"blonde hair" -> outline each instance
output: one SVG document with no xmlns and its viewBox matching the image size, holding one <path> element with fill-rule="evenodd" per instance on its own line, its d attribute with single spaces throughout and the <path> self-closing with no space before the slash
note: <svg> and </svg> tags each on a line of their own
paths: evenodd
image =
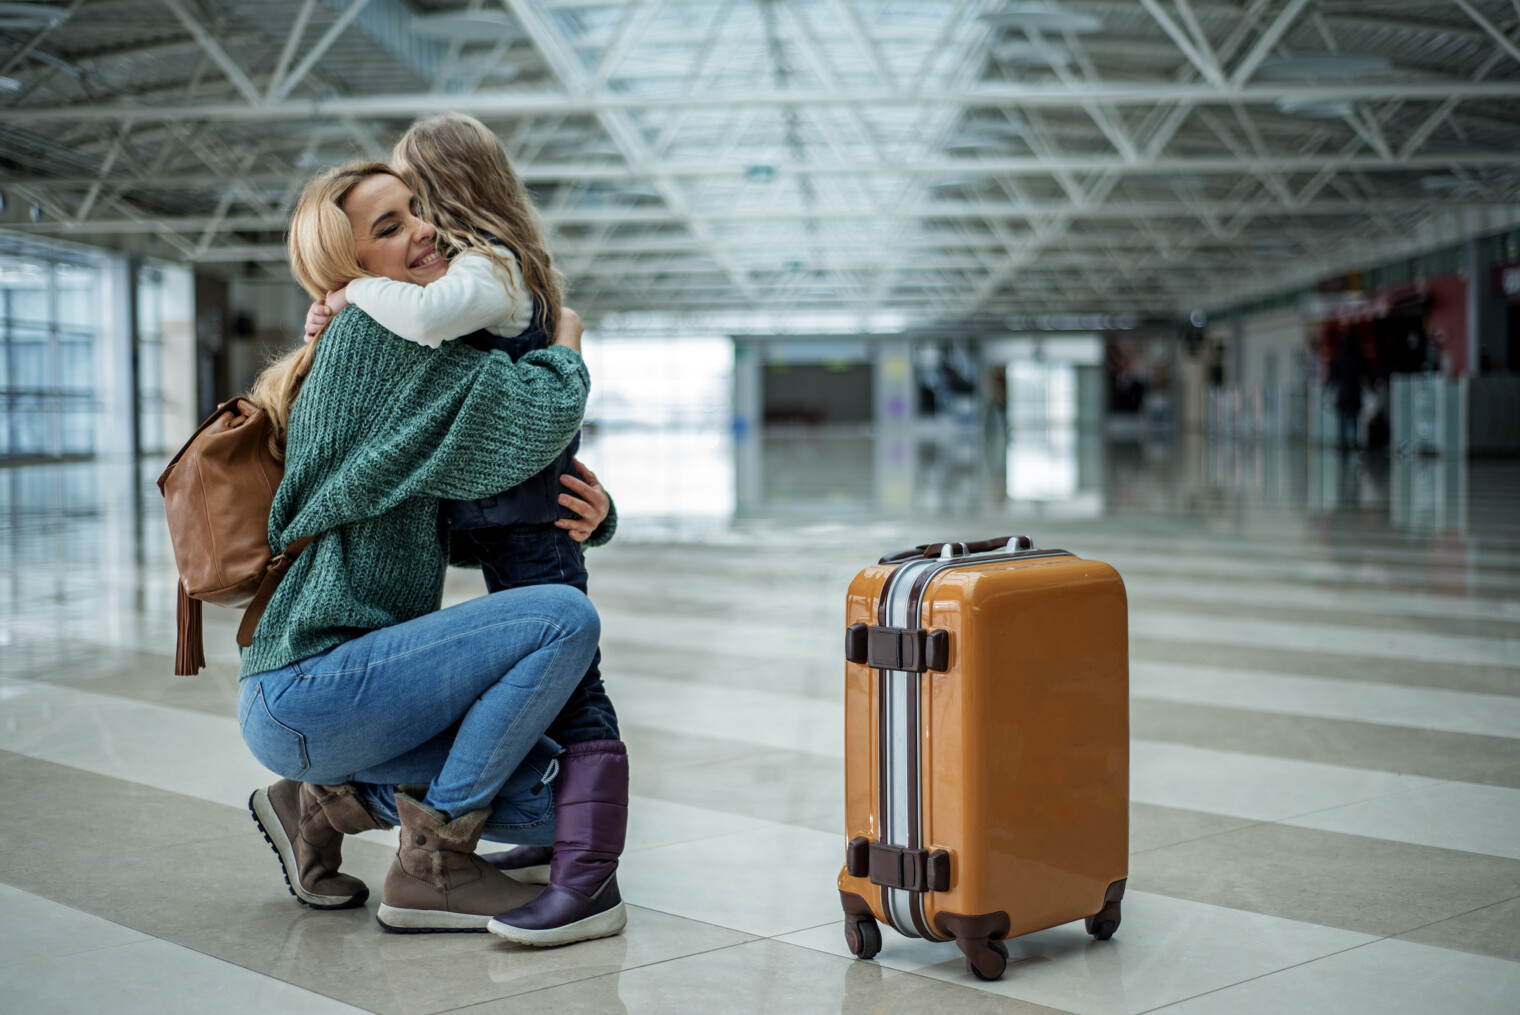
<svg viewBox="0 0 1520 1015">
<path fill-rule="evenodd" d="M 479 120 L 459 113 L 442 113 L 416 121 L 397 142 L 392 157 L 395 170 L 419 200 L 422 218 L 433 225 L 451 257 L 468 249 L 489 256 L 515 304 L 519 294 L 513 291 L 509 264 L 492 245 L 492 237 L 514 252 L 525 284 L 535 303 L 535 320 L 551 335 L 557 325 L 563 297 L 563 277 L 553 266 L 535 209 L 498 138 Z"/>
<path fill-rule="evenodd" d="M 377 175 L 397 175 L 391 168 L 380 162 L 362 162 L 333 167 L 310 181 L 302 191 L 292 216 L 287 242 L 290 266 L 295 279 L 316 300 L 322 300 L 328 292 L 342 287 L 355 278 L 372 276 L 358 262 L 352 225 L 341 205 L 355 186 Z M 271 363 L 260 373 L 247 397 L 268 412 L 272 422 L 271 449 L 277 458 L 283 460 L 289 416 L 312 363 L 317 341 L 313 341 Z"/>
</svg>

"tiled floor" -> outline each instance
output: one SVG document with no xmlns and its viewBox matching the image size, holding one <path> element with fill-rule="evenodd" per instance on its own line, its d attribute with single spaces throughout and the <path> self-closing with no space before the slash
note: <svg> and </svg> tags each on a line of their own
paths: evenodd
<svg viewBox="0 0 1520 1015">
<path fill-rule="evenodd" d="M 723 435 L 612 434 L 588 440 L 586 454 L 625 509 L 619 539 L 592 555 L 592 594 L 604 620 L 605 671 L 630 744 L 634 797 L 622 885 L 633 911 L 623 936 L 556 950 L 519 949 L 484 935 L 387 936 L 365 910 L 322 914 L 297 907 L 243 807 L 250 790 L 270 778 L 245 751 L 234 724 L 234 615 L 208 616 L 209 669 L 197 679 L 172 677 L 173 595 L 151 470 L 97 465 L 0 470 L 0 1009 L 21 1012 L 948 1012 L 1201 1013 L 1514 1011 L 1520 983 L 1520 464 L 1351 460 L 1277 446 L 1072 442 L 1071 486 L 1025 498 L 1013 455 L 969 453 L 958 435 L 936 441 L 815 432 L 772 434 L 737 448 Z M 1133 662 L 1131 872 L 1121 932 L 1096 944 L 1075 924 L 1016 939 L 1004 980 L 975 981 L 954 948 L 888 935 L 875 963 L 847 957 L 834 884 L 843 846 L 839 630 L 843 590 L 856 568 L 901 545 L 1014 531 L 1115 564 L 1130 589 Z M 345 868 L 377 886 L 388 865 L 394 832 L 350 839 Z M 453 575 L 451 601 L 478 594 L 478 578 Z"/>
</svg>

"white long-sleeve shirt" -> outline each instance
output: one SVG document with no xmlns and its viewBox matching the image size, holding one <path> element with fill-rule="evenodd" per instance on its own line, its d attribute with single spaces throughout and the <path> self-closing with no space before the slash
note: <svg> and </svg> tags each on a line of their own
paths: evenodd
<svg viewBox="0 0 1520 1015">
<path fill-rule="evenodd" d="M 443 277 L 425 287 L 380 277 L 355 279 L 347 287 L 347 299 L 384 327 L 405 339 L 436 349 L 443 343 L 483 328 L 504 338 L 521 334 L 531 322 L 534 306 L 515 256 L 503 246 L 495 247 L 508 265 L 512 285 L 519 298 L 514 301 L 489 257 L 469 250 L 454 257 Z"/>
</svg>

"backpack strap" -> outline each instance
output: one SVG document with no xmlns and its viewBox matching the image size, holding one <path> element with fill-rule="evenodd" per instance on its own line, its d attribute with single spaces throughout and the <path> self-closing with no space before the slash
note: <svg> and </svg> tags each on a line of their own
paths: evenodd
<svg viewBox="0 0 1520 1015">
<path fill-rule="evenodd" d="M 270 561 L 257 591 L 247 607 L 237 633 L 237 644 L 242 647 L 251 647 L 253 634 L 268 604 L 280 582 L 297 557 L 316 538 L 315 534 L 295 541 L 283 552 Z"/>
</svg>

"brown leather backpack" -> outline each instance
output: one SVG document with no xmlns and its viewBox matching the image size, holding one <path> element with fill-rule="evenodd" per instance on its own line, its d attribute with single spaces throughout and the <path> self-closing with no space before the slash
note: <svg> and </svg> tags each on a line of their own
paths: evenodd
<svg viewBox="0 0 1520 1015">
<path fill-rule="evenodd" d="M 171 542 L 179 574 L 176 675 L 194 675 L 204 666 L 201 602 L 234 608 L 246 607 L 236 640 L 246 648 L 272 593 L 297 556 L 315 537 L 298 539 L 278 555 L 272 555 L 267 533 L 273 497 L 283 476 L 283 463 L 274 451 L 272 422 L 265 411 L 247 398 L 239 397 L 220 405 L 173 458 L 156 482 L 164 496 Z"/>
</svg>

